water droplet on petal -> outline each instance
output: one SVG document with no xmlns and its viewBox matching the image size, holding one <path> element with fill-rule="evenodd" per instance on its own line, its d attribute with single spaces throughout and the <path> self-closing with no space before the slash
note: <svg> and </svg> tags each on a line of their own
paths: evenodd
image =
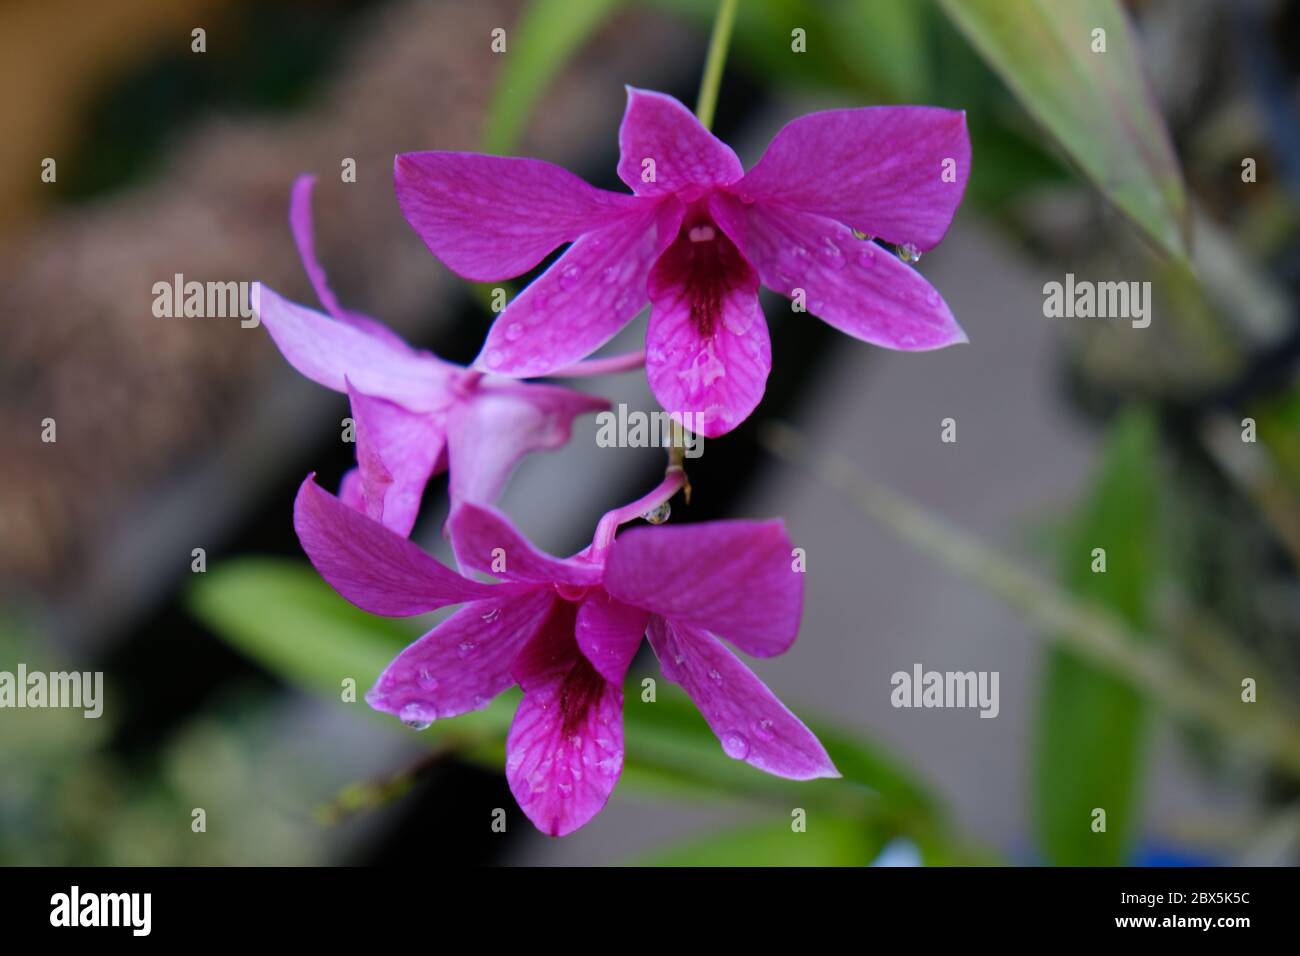
<svg viewBox="0 0 1300 956">
<path fill-rule="evenodd" d="M 720 685 L 723 680 L 722 675 L 715 669 L 711 669 L 708 673 L 709 678 L 715 683 Z"/>
<path fill-rule="evenodd" d="M 664 501 L 642 515 L 643 519 L 651 524 L 658 525 L 665 523 L 669 518 L 671 514 L 671 505 L 669 501 Z"/>
<path fill-rule="evenodd" d="M 491 367 L 495 368 L 500 366 L 504 360 L 504 355 L 499 349 L 490 349 L 487 353 L 486 358 L 487 364 Z"/>
<path fill-rule="evenodd" d="M 421 668 L 417 680 L 420 687 L 426 690 L 434 690 L 440 685 L 437 677 L 430 673 L 427 668 Z"/>
<path fill-rule="evenodd" d="M 919 262 L 921 258 L 921 253 L 915 245 L 909 242 L 901 245 L 897 247 L 897 255 L 903 262 L 914 263 Z"/>
<path fill-rule="evenodd" d="M 866 248 L 862 249 L 859 253 L 857 258 L 859 265 L 869 268 L 874 265 L 876 257 L 876 252 L 874 243 L 869 243 Z"/>
<path fill-rule="evenodd" d="M 754 723 L 754 732 L 757 737 L 762 740 L 771 740 L 775 737 L 772 729 L 773 725 L 773 721 L 769 719 L 763 719 Z"/>
<path fill-rule="evenodd" d="M 573 288 L 577 284 L 581 277 L 581 270 L 578 266 L 570 264 L 564 267 L 560 274 L 560 283 L 562 288 L 567 289 Z"/>
<path fill-rule="evenodd" d="M 824 238 L 823 243 L 819 250 L 821 257 L 827 266 L 834 269 L 841 269 L 844 265 L 844 259 L 842 251 L 839 246 L 835 241 L 833 237 L 828 236 Z"/>
<path fill-rule="evenodd" d="M 620 275 L 620 270 L 618 266 L 611 265 L 605 268 L 602 272 L 602 280 L 606 285 L 611 285 L 619 281 Z"/>
<path fill-rule="evenodd" d="M 476 650 L 477 644 L 471 641 L 463 641 L 458 645 L 457 652 L 459 657 L 463 659 L 466 658 Z"/>
<path fill-rule="evenodd" d="M 524 330 L 522 325 L 517 322 L 511 322 L 506 329 L 506 336 L 509 341 L 517 341 L 522 337 Z"/>
<path fill-rule="evenodd" d="M 487 623 L 493 623 L 498 620 L 501 614 L 501 607 L 495 607 L 481 615 L 481 620 Z"/>
<path fill-rule="evenodd" d="M 432 725 L 432 721 L 429 717 L 428 710 L 425 706 L 415 701 L 404 706 L 399 713 L 399 717 L 406 726 L 418 731 L 427 729 Z"/>
<path fill-rule="evenodd" d="M 873 237 L 853 227 L 852 232 L 854 239 L 870 241 Z"/>
<path fill-rule="evenodd" d="M 721 741 L 724 752 L 733 759 L 742 760 L 749 755 L 749 742 L 741 733 L 731 731 L 724 734 Z"/>
</svg>

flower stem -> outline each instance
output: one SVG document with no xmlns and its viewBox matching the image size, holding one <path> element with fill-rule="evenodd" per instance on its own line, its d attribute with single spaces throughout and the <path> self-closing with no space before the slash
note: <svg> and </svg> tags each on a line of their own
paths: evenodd
<svg viewBox="0 0 1300 956">
<path fill-rule="evenodd" d="M 671 499 L 686 483 L 685 472 L 679 467 L 670 466 L 660 484 L 645 496 L 633 502 L 608 512 L 600 519 L 593 539 L 592 556 L 598 558 L 605 553 L 613 542 L 618 527 L 642 516 L 659 505 Z"/>
<path fill-rule="evenodd" d="M 645 361 L 645 350 L 638 351 L 600 358 L 583 360 L 550 373 L 554 377 L 583 377 L 617 373 L 644 367 Z"/>
<path fill-rule="evenodd" d="M 695 112 L 700 122 L 706 129 L 712 126 L 724 66 L 738 6 L 738 0 L 721 0 L 713 26 Z"/>
</svg>

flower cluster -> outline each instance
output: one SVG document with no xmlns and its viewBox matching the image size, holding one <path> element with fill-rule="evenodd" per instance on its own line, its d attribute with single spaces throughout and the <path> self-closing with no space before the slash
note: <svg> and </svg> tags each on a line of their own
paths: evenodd
<svg viewBox="0 0 1300 956">
<path fill-rule="evenodd" d="M 803 601 L 803 572 L 781 522 L 730 521 L 618 529 L 663 505 L 686 485 L 679 461 L 651 493 L 603 517 L 588 547 L 566 559 L 539 552 L 494 505 L 515 464 L 527 453 L 564 445 L 576 416 L 608 407 L 600 398 L 523 378 L 580 375 L 585 361 L 649 303 L 644 369 L 664 410 L 711 438 L 737 427 L 760 402 L 771 363 L 770 342 L 757 294 L 763 284 L 854 338 L 899 350 L 931 349 L 966 340 L 940 295 L 907 263 L 942 239 L 964 192 L 971 151 L 962 113 L 922 107 L 847 108 L 803 116 L 783 128 L 751 171 L 672 97 L 630 88 L 617 169 L 632 195 L 598 190 L 563 169 L 537 160 L 444 152 L 403 153 L 395 159 L 396 192 L 403 214 L 437 258 L 466 279 L 495 281 L 527 273 L 562 244 L 572 244 L 499 314 L 474 365 L 465 368 L 413 348 L 376 320 L 340 307 L 314 254 L 310 207 L 312 179 L 301 177 L 291 193 L 290 226 L 323 313 L 261 290 L 261 319 L 286 358 L 302 375 L 350 396 L 358 461 L 334 496 L 308 477 L 295 500 L 294 528 L 316 569 L 345 598 L 376 615 L 411 616 L 458 604 L 461 608 L 397 656 L 366 697 L 370 705 L 415 727 L 476 710 L 515 684 L 524 692 L 506 743 L 508 783 L 525 814 L 548 835 L 567 835 L 604 807 L 623 768 L 623 683 L 645 636 L 663 672 L 693 699 L 727 755 L 784 778 L 803 779 L 838 775 L 820 742 L 718 638 L 757 658 L 783 654 L 797 636 Z M 447 469 L 451 509 L 445 526 L 460 570 L 443 566 L 408 539 L 430 478 Z"/>
</svg>

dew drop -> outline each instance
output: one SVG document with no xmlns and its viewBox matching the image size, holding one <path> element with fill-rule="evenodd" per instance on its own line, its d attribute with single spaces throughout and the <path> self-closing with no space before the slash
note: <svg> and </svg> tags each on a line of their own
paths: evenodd
<svg viewBox="0 0 1300 956">
<path fill-rule="evenodd" d="M 522 336 L 524 331 L 522 325 L 516 321 L 508 325 L 506 329 L 506 336 L 509 341 L 518 341 Z"/>
<path fill-rule="evenodd" d="M 412 702 L 404 706 L 399 713 L 399 717 L 407 727 L 419 731 L 428 729 L 432 724 L 425 706 L 416 702 Z"/>
<path fill-rule="evenodd" d="M 858 255 L 858 263 L 864 267 L 869 268 L 874 265 L 876 257 L 876 252 L 874 243 L 869 243 L 866 248 L 862 249 Z"/>
<path fill-rule="evenodd" d="M 487 364 L 491 367 L 495 368 L 500 366 L 504 360 L 504 355 L 499 349 L 490 349 L 486 356 Z"/>
<path fill-rule="evenodd" d="M 828 236 L 824 238 L 823 243 L 819 250 L 822 259 L 830 268 L 837 269 L 844 267 L 844 260 L 842 251 L 833 238 Z"/>
<path fill-rule="evenodd" d="M 461 659 L 465 659 L 476 650 L 477 646 L 473 641 L 463 641 L 458 646 L 457 651 L 458 655 Z"/>
<path fill-rule="evenodd" d="M 921 253 L 915 245 L 911 242 L 897 246 L 897 255 L 903 262 L 914 263 L 919 262 L 921 258 Z"/>
<path fill-rule="evenodd" d="M 710 669 L 708 676 L 715 684 L 721 684 L 723 680 L 722 675 L 715 669 Z"/>
<path fill-rule="evenodd" d="M 602 272 L 602 281 L 608 285 L 612 285 L 619 281 L 620 275 L 620 270 L 618 266 L 611 265 L 605 268 Z"/>
<path fill-rule="evenodd" d="M 481 620 L 487 623 L 493 623 L 498 620 L 501 614 L 501 607 L 495 607 L 481 615 Z"/>
<path fill-rule="evenodd" d="M 860 240 L 870 241 L 873 237 L 853 227 L 852 232 L 855 239 Z"/>
<path fill-rule="evenodd" d="M 421 668 L 417 680 L 420 687 L 426 690 L 435 690 L 439 685 L 439 681 L 437 677 L 430 673 L 427 668 Z"/>
<path fill-rule="evenodd" d="M 568 265 L 560 272 L 560 283 L 563 289 L 571 289 L 577 284 L 581 277 L 581 269 L 575 265 Z"/>
<path fill-rule="evenodd" d="M 769 719 L 763 719 L 754 723 L 754 733 L 759 739 L 771 741 L 774 737 L 772 729 L 774 723 Z"/>
<path fill-rule="evenodd" d="M 749 741 L 741 734 L 735 731 L 731 731 L 724 734 L 721 742 L 725 753 L 734 759 L 742 760 L 749 755 Z"/>
<path fill-rule="evenodd" d="M 671 514 L 671 504 L 667 500 L 654 507 L 642 515 L 644 520 L 651 524 L 658 525 L 665 523 L 669 518 Z"/>
</svg>

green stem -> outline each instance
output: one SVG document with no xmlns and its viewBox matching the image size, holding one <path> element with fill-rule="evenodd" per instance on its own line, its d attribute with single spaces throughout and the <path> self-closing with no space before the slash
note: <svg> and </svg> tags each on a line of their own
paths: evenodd
<svg viewBox="0 0 1300 956">
<path fill-rule="evenodd" d="M 717 99 L 739 0 L 721 0 L 713 27 L 695 112 L 701 124 L 706 128 L 711 128 L 715 113 Z"/>
<path fill-rule="evenodd" d="M 1300 730 L 1291 711 L 1261 703 L 1242 705 L 1235 689 L 1207 685 L 1159 647 L 1103 608 L 1083 603 L 957 529 L 919 509 L 909 501 L 866 478 L 841 455 L 815 452 L 801 434 L 781 422 L 768 422 L 759 440 L 775 456 L 804 470 L 847 497 L 866 514 L 901 538 L 978 584 L 1024 614 L 1041 634 L 1050 636 L 1161 703 L 1170 710 L 1214 729 L 1236 746 L 1269 759 L 1279 769 L 1300 781 Z"/>
</svg>

